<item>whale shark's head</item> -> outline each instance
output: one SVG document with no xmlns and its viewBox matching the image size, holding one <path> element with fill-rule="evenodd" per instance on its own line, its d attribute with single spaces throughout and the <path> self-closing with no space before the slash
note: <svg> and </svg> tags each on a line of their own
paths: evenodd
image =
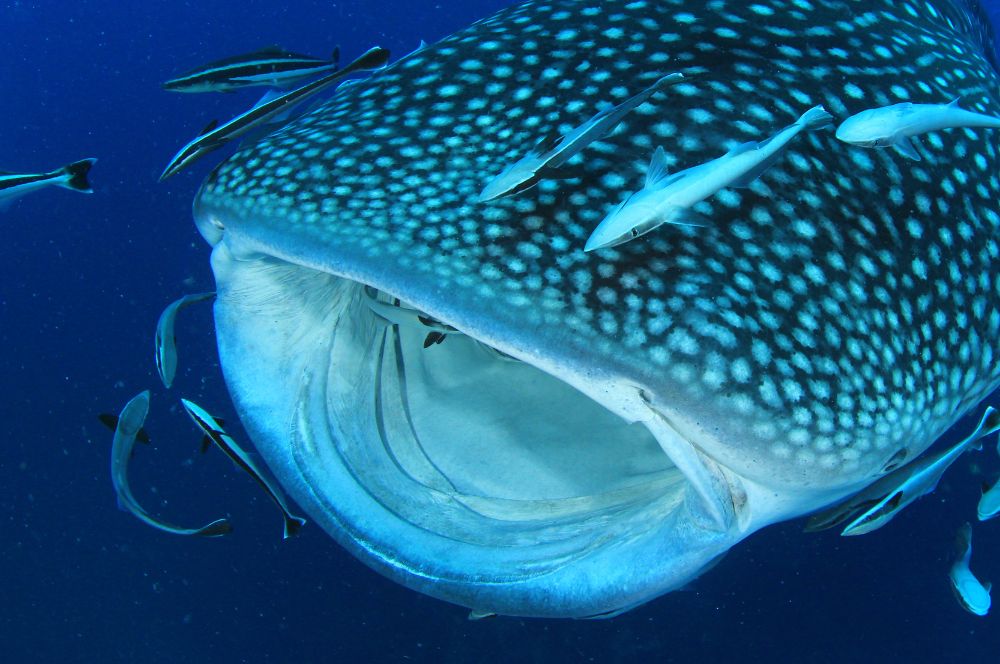
<svg viewBox="0 0 1000 664">
<path fill-rule="evenodd" d="M 533 616 L 595 616 L 626 609 L 685 583 L 754 529 L 826 506 L 873 481 L 902 459 L 915 456 L 999 382 L 1000 296 L 997 149 L 986 129 L 931 134 L 924 162 L 910 163 L 845 145 L 826 133 L 803 134 L 748 190 L 724 190 L 696 207 L 707 228 L 667 226 L 618 247 L 586 253 L 583 246 L 595 225 L 641 182 L 653 149 L 663 145 L 671 170 L 694 166 L 744 141 L 763 139 L 819 103 L 838 116 L 906 99 L 949 100 L 961 93 L 966 107 L 997 114 L 997 82 L 973 15 L 951 2 L 813 0 L 807 3 L 601 0 L 547 0 L 511 7 L 342 90 L 326 105 L 240 152 L 213 172 L 195 202 L 198 225 L 211 244 L 219 294 L 215 312 L 222 366 L 241 418 L 282 485 L 318 523 L 366 563 L 413 588 L 482 611 Z M 693 76 L 634 111 L 618 129 L 567 164 L 574 177 L 546 181 L 519 195 L 480 204 L 482 187 L 553 130 L 563 132 L 675 70 Z"/>
</svg>

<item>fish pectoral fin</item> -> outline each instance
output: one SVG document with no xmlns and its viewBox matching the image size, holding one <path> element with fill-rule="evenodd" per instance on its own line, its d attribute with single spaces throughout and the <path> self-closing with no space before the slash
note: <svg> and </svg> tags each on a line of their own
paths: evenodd
<svg viewBox="0 0 1000 664">
<path fill-rule="evenodd" d="M 772 160 L 766 160 L 761 163 L 731 183 L 730 186 L 736 188 L 745 188 L 750 186 L 752 182 L 761 176 L 772 164 Z"/>
<path fill-rule="evenodd" d="M 669 177 L 669 172 L 664 149 L 661 146 L 656 148 L 651 159 L 647 172 L 645 183 L 646 187 L 654 186 Z"/>
<path fill-rule="evenodd" d="M 259 107 L 276 99 L 286 93 L 280 90 L 272 89 L 266 92 L 254 105 L 253 108 Z M 233 80 L 241 80 L 252 81 L 253 79 L 249 78 L 245 79 L 234 78 Z"/>
<path fill-rule="evenodd" d="M 543 136 L 535 145 L 532 149 L 530 153 L 541 155 L 555 148 L 555 146 L 563 139 L 562 135 L 558 132 L 553 131 Z"/>
<path fill-rule="evenodd" d="M 896 152 L 905 157 L 920 162 L 921 158 L 915 147 L 916 141 L 904 136 L 900 136 L 890 145 Z"/>
<path fill-rule="evenodd" d="M 208 123 L 205 127 L 199 134 L 199 136 L 203 136 L 209 133 L 217 128 L 219 123 L 217 119 L 214 119 Z"/>
<path fill-rule="evenodd" d="M 703 214 L 689 208 L 677 208 L 668 212 L 664 223 L 672 225 L 695 227 L 706 227 L 713 223 L 711 219 Z"/>
<path fill-rule="evenodd" d="M 536 173 L 541 179 L 554 180 L 584 179 L 588 174 L 586 168 L 581 164 L 577 165 L 553 167 L 545 167 L 541 169 Z"/>
</svg>

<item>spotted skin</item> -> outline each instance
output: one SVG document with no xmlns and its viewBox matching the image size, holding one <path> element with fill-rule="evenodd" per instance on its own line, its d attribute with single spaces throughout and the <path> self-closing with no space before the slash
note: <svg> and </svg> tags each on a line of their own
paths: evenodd
<svg viewBox="0 0 1000 664">
<path fill-rule="evenodd" d="M 200 194 L 196 212 L 297 261 L 374 283 L 461 330 L 487 330 L 513 347 L 536 349 L 628 381 L 678 415 L 677 423 L 705 453 L 737 472 L 775 486 L 836 487 L 877 476 L 901 449 L 914 456 L 1000 382 L 999 162 L 994 135 L 973 129 L 930 133 L 919 164 L 843 145 L 825 133 L 804 134 L 777 164 L 746 190 L 725 190 L 694 209 L 714 223 L 708 228 L 675 228 L 611 249 L 584 254 L 585 239 L 610 208 L 640 185 L 654 147 L 663 145 L 672 171 L 700 163 L 737 144 L 767 136 L 819 103 L 840 119 L 862 109 L 905 101 L 942 103 L 959 96 L 968 110 L 998 115 L 998 77 L 986 54 L 988 29 L 950 2 L 756 0 L 752 2 L 554 0 L 527 3 L 505 10 L 342 91 L 327 106 L 237 154 L 215 171 Z M 580 180 L 547 181 L 518 197 L 477 205 L 477 195 L 502 164 L 512 163 L 549 131 L 568 132 L 605 102 L 617 103 L 670 71 L 696 76 L 633 112 L 617 131 L 569 163 L 585 174 Z"/>
</svg>

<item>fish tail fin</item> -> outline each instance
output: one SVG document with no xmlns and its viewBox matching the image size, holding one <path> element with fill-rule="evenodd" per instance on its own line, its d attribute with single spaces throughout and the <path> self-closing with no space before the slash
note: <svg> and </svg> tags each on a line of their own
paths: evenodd
<svg viewBox="0 0 1000 664">
<path fill-rule="evenodd" d="M 676 72 L 664 76 L 657 80 L 657 82 L 651 87 L 655 90 L 658 91 L 677 84 L 683 81 L 685 78 L 684 73 Z"/>
<path fill-rule="evenodd" d="M 84 193 L 94 193 L 87 176 L 92 166 L 97 160 L 93 158 L 89 158 L 69 164 L 61 170 L 62 174 L 66 176 L 66 180 L 61 185 L 67 188 Z"/>
<path fill-rule="evenodd" d="M 833 115 L 826 111 L 822 105 L 817 105 L 801 115 L 797 122 L 802 125 L 808 130 L 813 130 L 833 127 L 834 123 Z"/>
<path fill-rule="evenodd" d="M 302 526 L 306 524 L 306 520 L 302 518 L 291 515 L 286 515 L 284 521 L 284 531 L 283 538 L 286 539 L 297 535 Z"/>
</svg>

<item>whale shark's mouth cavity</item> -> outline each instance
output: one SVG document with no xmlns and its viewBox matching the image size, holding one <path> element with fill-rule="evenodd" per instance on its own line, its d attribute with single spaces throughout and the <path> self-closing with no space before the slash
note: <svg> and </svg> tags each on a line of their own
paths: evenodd
<svg viewBox="0 0 1000 664">
<path fill-rule="evenodd" d="M 511 546 L 528 530 L 546 530 L 536 537 L 556 537 L 563 528 L 602 527 L 593 521 L 597 515 L 626 512 L 666 500 L 667 508 L 675 502 L 681 476 L 644 425 L 627 423 L 564 382 L 461 333 L 443 334 L 420 322 L 434 320 L 383 294 L 376 294 L 376 303 L 401 310 L 403 322 L 388 323 L 370 308 L 373 291 L 348 283 L 343 286 L 353 292 L 333 336 L 329 383 L 354 384 L 364 382 L 369 389 L 344 393 L 327 404 L 331 427 L 344 418 L 345 408 L 369 421 L 367 449 L 341 447 L 343 456 L 361 482 L 386 508 L 412 523 L 449 538 L 485 546 Z M 428 513 L 415 493 L 440 502 L 446 509 Z M 646 520 L 632 527 L 648 528 Z M 349 366 L 354 377 L 343 374 Z"/>
<path fill-rule="evenodd" d="M 219 289 L 216 316 L 221 362 L 242 418 L 259 449 L 287 490 L 318 522 L 371 566 L 415 588 L 474 608 L 526 615 L 591 615 L 634 605 L 690 580 L 711 557 L 732 543 L 727 522 L 718 527 L 691 519 L 692 474 L 699 496 L 709 487 L 719 502 L 733 506 L 725 483 L 716 483 L 691 449 L 679 457 L 664 444 L 663 423 L 630 422 L 553 373 L 516 358 L 516 347 L 498 349 L 385 293 L 356 281 L 251 251 L 237 255 L 222 241 L 212 255 Z M 547 575 L 564 581 L 537 581 Z"/>
<path fill-rule="evenodd" d="M 600 515 L 625 519 L 616 528 L 625 528 L 629 511 L 644 516 L 629 528 L 649 528 L 648 508 L 673 509 L 681 494 L 683 478 L 644 425 L 628 423 L 561 380 L 470 337 L 392 297 L 350 281 L 338 280 L 344 306 L 332 331 L 326 383 L 325 422 L 332 436 L 317 436 L 330 442 L 365 490 L 387 510 L 407 522 L 440 536 L 478 546 L 510 546 L 526 541 L 550 540 L 591 528 L 595 544 L 607 534 Z M 354 431 L 343 431 L 344 422 L 354 422 Z M 302 470 L 309 474 L 314 467 L 310 461 Z M 323 421 L 310 412 L 307 421 Z"/>
</svg>

